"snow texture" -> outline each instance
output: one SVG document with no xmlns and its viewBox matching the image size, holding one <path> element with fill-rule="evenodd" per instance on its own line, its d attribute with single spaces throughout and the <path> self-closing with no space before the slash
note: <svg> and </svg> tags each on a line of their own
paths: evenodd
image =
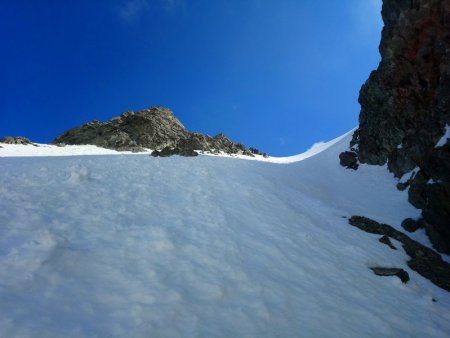
<svg viewBox="0 0 450 338">
<path fill-rule="evenodd" d="M 405 262 L 408 258 L 398 242 L 392 241 L 399 251 L 378 242 L 378 236 L 365 233 L 349 225 L 347 218 L 356 213 L 401 229 L 400 224 L 405 217 L 417 218 L 420 213 L 407 202 L 407 193 L 395 189 L 396 179 L 383 167 L 361 165 L 356 172 L 339 166 L 338 154 L 347 147 L 351 134 L 325 145 L 313 156 L 297 156 L 303 160 L 287 164 L 280 164 L 210 156 L 157 158 L 145 155 L 0 158 L 0 337 L 448 337 L 450 333 L 450 295 L 408 268 Z M 375 276 L 368 266 L 401 267 L 409 273 L 411 281 L 404 285 L 398 278 Z M 418 232 L 415 238 L 429 245 L 423 233 Z"/>
<path fill-rule="evenodd" d="M 450 139 L 450 126 L 447 124 L 445 128 L 445 132 L 443 136 L 441 138 L 437 143 L 435 146 L 436 147 L 441 147 L 445 145 L 448 139 Z"/>
<path fill-rule="evenodd" d="M 405 183 L 410 180 L 414 179 L 414 178 L 416 175 L 420 170 L 420 169 L 417 165 L 416 167 L 411 170 L 411 171 L 404 174 L 402 176 L 399 180 L 399 183 Z"/>
<path fill-rule="evenodd" d="M 33 144 L 26 145 L 8 144 L 0 143 L 0 157 L 26 157 L 33 156 L 31 157 L 42 156 L 65 156 L 88 155 L 107 155 L 130 154 L 133 152 L 119 152 L 114 150 L 98 147 L 94 145 L 70 145 L 60 146 L 45 144 Z M 142 154 L 152 153 L 150 149 Z"/>
</svg>

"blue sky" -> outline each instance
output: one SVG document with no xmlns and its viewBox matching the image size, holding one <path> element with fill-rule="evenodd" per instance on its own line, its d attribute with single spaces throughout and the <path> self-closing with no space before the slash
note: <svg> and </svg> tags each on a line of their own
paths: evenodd
<svg viewBox="0 0 450 338">
<path fill-rule="evenodd" d="M 0 39 L 2 46 L 0 57 L 0 110 L 1 116 L 0 135 L 24 135 L 36 142 L 49 142 L 63 131 L 94 119 L 105 121 L 125 111 L 160 105 L 169 107 L 189 130 L 213 135 L 222 132 L 234 140 L 278 156 L 302 152 L 315 142 L 334 138 L 356 126 L 359 112 L 358 91 L 379 61 L 378 47 L 382 25 L 380 13 L 381 0 L 107 0 L 86 1 L 16 0 L 0 2 Z"/>
</svg>

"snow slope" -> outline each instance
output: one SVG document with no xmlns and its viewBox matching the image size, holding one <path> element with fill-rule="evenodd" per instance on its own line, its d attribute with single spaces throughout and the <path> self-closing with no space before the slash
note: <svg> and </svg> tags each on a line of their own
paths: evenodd
<svg viewBox="0 0 450 338">
<path fill-rule="evenodd" d="M 145 155 L 0 158 L 0 337 L 448 337 L 450 333 L 450 296 L 406 266 L 407 257 L 399 245 L 396 251 L 378 242 L 378 236 L 365 233 L 349 225 L 346 218 L 354 214 L 363 215 L 399 228 L 404 217 L 417 217 L 420 213 L 408 203 L 406 193 L 395 190 L 396 181 L 386 168 L 362 165 L 356 172 L 338 166 L 338 153 L 348 146 L 349 134 L 314 155 L 288 165 L 209 156 L 157 158 Z M 368 267 L 373 265 L 402 267 L 410 273 L 411 281 L 404 285 L 397 277 L 376 277 Z M 422 232 L 412 236 L 427 244 Z"/>
<path fill-rule="evenodd" d="M 36 143 L 25 145 L 10 144 L 0 143 L 0 157 L 30 157 L 43 156 L 68 156 L 91 155 L 114 155 L 133 154 L 132 152 L 126 151 L 119 152 L 114 150 L 103 148 L 93 145 L 65 145 L 64 147 L 48 144 L 40 144 Z M 206 155 L 224 157 L 238 158 L 248 160 L 255 160 L 274 163 L 291 163 L 301 161 L 327 149 L 353 132 L 353 130 L 335 139 L 328 142 L 319 142 L 315 144 L 308 150 L 302 154 L 286 157 L 265 157 L 258 155 L 251 157 L 244 155 L 238 155 L 234 154 L 230 155 L 222 152 L 218 154 L 198 152 Z M 146 155 L 151 154 L 152 150 L 148 148 L 146 151 L 134 154 L 139 155 Z"/>
<path fill-rule="evenodd" d="M 130 154 L 133 152 L 119 152 L 114 150 L 98 147 L 94 145 L 67 145 L 63 147 L 49 144 L 40 144 L 36 143 L 32 145 L 8 144 L 0 143 L 0 157 L 15 157 L 58 156 L 100 155 L 107 155 Z M 152 152 L 150 150 L 140 154 L 148 154 Z"/>
</svg>

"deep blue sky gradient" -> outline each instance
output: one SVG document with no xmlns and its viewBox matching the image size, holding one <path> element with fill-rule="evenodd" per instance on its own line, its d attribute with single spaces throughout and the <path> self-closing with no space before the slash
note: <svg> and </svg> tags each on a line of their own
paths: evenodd
<svg viewBox="0 0 450 338">
<path fill-rule="evenodd" d="M 105 121 L 125 111 L 160 105 L 169 107 L 188 129 L 212 135 L 222 132 L 234 140 L 258 148 L 272 155 L 290 155 L 304 151 L 315 142 L 334 138 L 356 126 L 359 109 L 357 98 L 360 87 L 379 62 L 378 46 L 382 25 L 380 13 L 381 0 L 69 0 L 24 0 L 0 1 L 0 112 L 1 116 L 0 135 L 24 135 L 36 142 L 49 142 L 63 131 L 94 119 Z"/>
</svg>

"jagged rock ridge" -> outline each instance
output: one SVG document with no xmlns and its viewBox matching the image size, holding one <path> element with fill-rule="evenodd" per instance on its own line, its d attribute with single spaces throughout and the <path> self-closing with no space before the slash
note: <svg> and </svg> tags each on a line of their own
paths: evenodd
<svg viewBox="0 0 450 338">
<path fill-rule="evenodd" d="M 372 72 L 360 92 L 359 100 L 361 107 L 358 130 L 354 134 L 351 146 L 360 163 L 382 165 L 388 163 L 389 170 L 399 177 L 408 173 L 415 168 L 419 169 L 401 188 L 409 188 L 409 201 L 416 207 L 422 209 L 423 224 L 435 248 L 450 254 L 450 144 L 448 139 L 436 148 L 436 144 L 441 140 L 450 121 L 450 0 L 383 0 L 382 15 L 385 24 L 380 45 L 381 61 L 377 70 Z"/>
<path fill-rule="evenodd" d="M 58 136 L 52 143 L 57 144 L 90 144 L 121 151 L 125 150 L 139 152 L 147 148 L 156 150 L 155 155 L 159 154 L 158 150 L 165 150 L 161 153 L 170 155 L 177 154 L 183 155 L 192 154 L 194 150 L 217 152 L 221 151 L 231 154 L 243 154 L 251 156 L 255 154 L 266 155 L 253 148 L 247 148 L 241 144 L 233 142 L 222 134 L 213 137 L 198 133 L 189 132 L 168 108 L 161 107 L 155 107 L 135 112 L 129 111 L 107 122 L 93 121 L 76 128 L 71 129 Z"/>
</svg>

